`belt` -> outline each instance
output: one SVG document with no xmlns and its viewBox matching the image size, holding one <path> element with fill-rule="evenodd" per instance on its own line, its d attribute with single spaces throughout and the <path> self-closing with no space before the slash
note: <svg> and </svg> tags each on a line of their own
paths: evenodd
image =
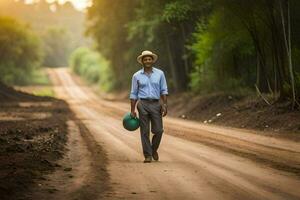
<svg viewBox="0 0 300 200">
<path fill-rule="evenodd" d="M 145 101 L 158 102 L 159 100 L 160 99 L 156 99 L 144 98 L 139 99 Z"/>
</svg>

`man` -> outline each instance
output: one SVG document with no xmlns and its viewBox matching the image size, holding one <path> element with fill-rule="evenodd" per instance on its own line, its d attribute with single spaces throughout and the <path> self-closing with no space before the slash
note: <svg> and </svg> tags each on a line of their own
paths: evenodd
<svg viewBox="0 0 300 200">
<path fill-rule="evenodd" d="M 152 156 L 155 161 L 159 161 L 159 157 L 157 152 L 162 136 L 163 132 L 163 128 L 162 117 L 167 116 L 167 98 L 168 92 L 166 80 L 165 76 L 163 71 L 152 66 L 157 60 L 158 56 L 150 51 L 143 51 L 142 54 L 137 57 L 137 61 L 144 67 L 138 71 L 133 75 L 132 79 L 132 83 L 130 96 L 131 102 L 131 116 L 136 117 L 135 107 L 137 103 L 137 107 L 139 114 L 141 139 L 144 157 L 145 157 L 144 163 L 150 163 L 152 160 Z M 151 131 L 153 134 L 152 141 L 150 141 L 150 121 L 151 123 Z M 159 101 L 162 98 L 162 106 Z"/>
</svg>

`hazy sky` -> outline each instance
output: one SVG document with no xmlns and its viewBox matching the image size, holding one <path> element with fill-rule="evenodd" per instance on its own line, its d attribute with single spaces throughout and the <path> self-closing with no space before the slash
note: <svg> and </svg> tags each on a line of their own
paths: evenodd
<svg viewBox="0 0 300 200">
<path fill-rule="evenodd" d="M 89 5 L 90 5 L 91 1 L 92 0 L 47 0 L 48 2 L 52 2 L 56 1 L 60 3 L 63 3 L 67 1 L 72 2 L 76 8 L 82 10 Z M 27 3 L 31 3 L 35 1 L 38 1 L 36 0 L 26 0 Z"/>
</svg>

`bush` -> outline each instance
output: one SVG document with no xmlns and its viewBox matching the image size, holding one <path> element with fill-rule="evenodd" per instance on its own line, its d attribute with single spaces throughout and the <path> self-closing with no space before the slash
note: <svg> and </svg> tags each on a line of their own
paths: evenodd
<svg viewBox="0 0 300 200">
<path fill-rule="evenodd" d="M 72 53 L 70 57 L 69 64 L 72 70 L 73 71 L 77 74 L 81 76 L 90 83 L 94 84 L 98 84 L 102 90 L 107 91 L 109 91 L 113 89 L 115 83 L 112 77 L 112 73 L 109 62 L 100 54 L 95 51 L 88 49 L 90 48 L 83 47 L 79 47 L 81 48 L 78 48 Z"/>
</svg>

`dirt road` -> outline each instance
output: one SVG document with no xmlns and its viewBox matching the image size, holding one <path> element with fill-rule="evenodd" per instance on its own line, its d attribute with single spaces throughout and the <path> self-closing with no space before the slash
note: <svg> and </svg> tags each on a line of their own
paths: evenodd
<svg viewBox="0 0 300 200">
<path fill-rule="evenodd" d="M 51 182 L 60 184 L 57 189 L 68 188 L 65 192 L 59 192 L 55 194 L 56 199 L 67 199 L 75 196 L 79 199 L 88 199 L 89 195 L 100 193 L 96 198 L 113 199 L 242 199 L 268 199 L 272 200 L 281 199 L 300 199 L 300 144 L 296 142 L 268 137 L 240 130 L 201 124 L 168 117 L 165 118 L 165 131 L 159 152 L 161 161 L 148 164 L 142 163 L 143 159 L 139 131 L 129 132 L 123 129 L 121 121 L 122 117 L 129 109 L 129 104 L 104 100 L 95 95 L 90 89 L 75 82 L 66 68 L 48 70 L 54 84 L 57 96 L 67 101 L 90 135 L 89 139 L 82 139 L 75 125 L 71 123 L 72 132 L 69 136 L 69 141 L 75 141 L 74 145 L 70 144 L 69 164 L 74 166 L 75 178 L 66 182 L 61 173 L 49 178 Z M 106 152 L 107 160 L 107 171 L 110 178 L 106 189 L 96 183 L 101 178 L 97 172 L 102 170 L 98 167 L 99 159 L 95 150 L 100 146 Z M 85 190 L 85 194 L 68 196 L 68 193 L 74 193 L 75 188 L 86 187 L 85 181 L 89 189 Z"/>
</svg>

